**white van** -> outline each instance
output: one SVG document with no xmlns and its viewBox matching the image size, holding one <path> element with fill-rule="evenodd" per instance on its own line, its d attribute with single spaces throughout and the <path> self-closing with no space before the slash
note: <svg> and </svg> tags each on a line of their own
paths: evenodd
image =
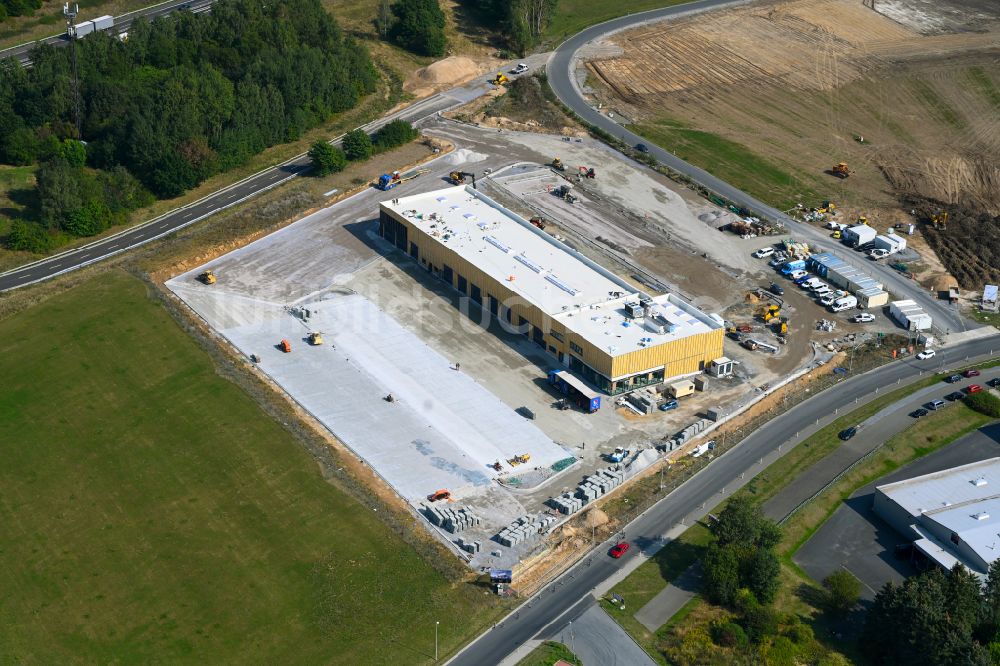
<svg viewBox="0 0 1000 666">
<path fill-rule="evenodd" d="M 831 291 L 831 287 L 828 284 L 821 280 L 817 279 L 816 283 L 809 287 L 810 289 L 818 294 L 822 290 L 823 294 L 824 293 Z"/>
<path fill-rule="evenodd" d="M 765 258 L 773 255 L 775 251 L 773 247 L 768 246 L 768 247 L 761 248 L 754 252 L 753 256 L 757 258 Z"/>
<path fill-rule="evenodd" d="M 829 286 L 829 285 L 824 284 L 812 290 L 814 297 L 821 297 L 826 295 L 833 292 Z"/>
<path fill-rule="evenodd" d="M 856 296 L 850 295 L 836 300 L 830 307 L 832 312 L 838 312 L 857 307 L 858 301 Z"/>
<path fill-rule="evenodd" d="M 822 280 L 816 277 L 814 277 L 800 284 L 800 287 L 807 290 L 812 289 L 819 286 L 819 285 L 824 284 Z"/>
</svg>

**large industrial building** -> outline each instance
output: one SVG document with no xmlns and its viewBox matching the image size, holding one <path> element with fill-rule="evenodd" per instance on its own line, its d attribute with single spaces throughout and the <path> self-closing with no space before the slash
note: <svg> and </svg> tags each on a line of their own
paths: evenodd
<svg viewBox="0 0 1000 666">
<path fill-rule="evenodd" d="M 949 570 L 958 562 L 981 577 L 986 575 L 990 564 L 1000 556 L 1000 457 L 981 461 L 877 487 L 874 500 L 874 511 L 902 535 L 912 540 L 914 548 L 929 560 Z"/>
<path fill-rule="evenodd" d="M 724 324 L 717 315 L 708 315 L 672 293 L 651 298 L 615 275 L 467 185 L 382 202 L 380 209 L 379 235 L 419 262 L 422 266 L 547 351 L 558 364 L 602 391 L 612 395 L 704 370 L 713 360 L 723 356 Z"/>
</svg>

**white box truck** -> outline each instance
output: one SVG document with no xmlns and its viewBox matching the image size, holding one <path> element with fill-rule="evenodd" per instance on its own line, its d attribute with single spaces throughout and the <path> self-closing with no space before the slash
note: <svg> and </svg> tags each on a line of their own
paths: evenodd
<svg viewBox="0 0 1000 666">
<path fill-rule="evenodd" d="M 857 297 L 853 295 L 848 295 L 834 301 L 830 306 L 830 310 L 833 312 L 838 312 L 857 307 L 858 303 Z"/>
<path fill-rule="evenodd" d="M 85 22 L 75 25 L 74 30 L 76 38 L 81 38 L 91 33 L 95 30 L 95 26 L 93 21 L 85 21 Z"/>
<path fill-rule="evenodd" d="M 104 15 L 93 20 L 94 25 L 96 30 L 106 30 L 112 28 L 114 25 L 114 20 L 113 16 L 109 15 Z"/>
</svg>

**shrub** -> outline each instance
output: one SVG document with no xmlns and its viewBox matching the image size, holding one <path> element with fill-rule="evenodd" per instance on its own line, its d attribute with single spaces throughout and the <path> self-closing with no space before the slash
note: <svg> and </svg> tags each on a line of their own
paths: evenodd
<svg viewBox="0 0 1000 666">
<path fill-rule="evenodd" d="M 760 643 L 767 637 L 773 635 L 777 632 L 777 618 L 774 611 L 770 607 L 764 606 L 758 606 L 750 609 L 744 614 L 741 622 L 750 640 L 756 643 Z"/>
<path fill-rule="evenodd" d="M 824 579 L 823 584 L 827 591 L 826 603 L 829 611 L 838 615 L 843 615 L 856 605 L 860 597 L 861 585 L 857 578 L 844 569 L 839 569 Z"/>
<path fill-rule="evenodd" d="M 9 233 L 4 243 L 8 249 L 35 253 L 39 254 L 49 252 L 55 245 L 55 239 L 38 225 L 16 220 L 11 226 Z"/>
<path fill-rule="evenodd" d="M 797 648 L 789 639 L 783 636 L 777 636 L 772 642 L 766 651 L 766 663 L 770 666 L 794 666 L 797 662 Z"/>
<path fill-rule="evenodd" d="M 410 123 L 402 120 L 394 120 L 381 128 L 375 135 L 374 142 L 379 150 L 387 150 L 408 143 L 416 138 L 419 133 Z"/>
<path fill-rule="evenodd" d="M 785 629 L 784 634 L 793 642 L 798 645 L 806 645 L 812 642 L 815 638 L 812 628 L 807 625 L 800 623 L 795 623 Z"/>
<path fill-rule="evenodd" d="M 349 132 L 343 137 L 343 150 L 349 160 L 355 161 L 367 159 L 372 155 L 373 149 L 373 145 L 370 137 L 363 129 L 357 129 Z"/>
<path fill-rule="evenodd" d="M 985 392 L 966 395 L 964 401 L 967 406 L 974 410 L 993 418 L 1000 418 L 1000 400 L 991 393 Z"/>
<path fill-rule="evenodd" d="M 717 645 L 725 647 L 734 647 L 746 645 L 748 642 L 748 638 L 743 628 L 739 625 L 731 621 L 718 621 L 712 623 L 710 630 L 710 634 L 713 640 Z"/>
<path fill-rule="evenodd" d="M 308 152 L 316 176 L 324 176 L 341 171 L 345 168 L 347 161 L 347 157 L 344 151 L 324 141 L 320 140 L 313 144 Z"/>
</svg>

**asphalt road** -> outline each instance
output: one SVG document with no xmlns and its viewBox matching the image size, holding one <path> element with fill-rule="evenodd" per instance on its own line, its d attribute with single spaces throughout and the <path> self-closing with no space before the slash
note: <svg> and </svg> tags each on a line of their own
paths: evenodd
<svg viewBox="0 0 1000 666">
<path fill-rule="evenodd" d="M 684 519 L 687 523 L 700 517 L 816 429 L 845 414 L 856 405 L 855 398 L 870 398 L 874 391 L 892 390 L 899 383 L 924 374 L 963 365 L 967 360 L 1000 351 L 1000 336 L 993 336 L 938 350 L 936 358 L 923 362 L 910 359 L 895 362 L 866 374 L 854 377 L 795 406 L 766 424 L 633 521 L 625 529 L 625 538 L 633 546 L 621 560 L 611 559 L 606 552 L 617 539 L 597 547 L 593 553 L 526 602 L 496 627 L 483 634 L 449 662 L 455 666 L 496 664 L 520 645 L 538 635 L 556 635 L 571 620 L 585 612 L 592 602 L 589 594 L 641 551 L 660 543 L 663 536 Z"/>
<path fill-rule="evenodd" d="M 179 7 L 186 5 L 185 9 L 194 12 L 208 11 L 214 0 L 178 0 L 165 2 L 124 14 L 115 18 L 114 26 L 109 32 L 116 35 L 123 32 L 127 32 L 133 21 L 140 18 L 151 20 L 177 11 Z M 0 59 L 15 57 L 24 65 L 30 65 L 30 52 L 37 44 L 42 43 L 54 46 L 65 46 L 69 44 L 68 36 L 64 32 L 33 42 L 29 42 L 0 51 Z M 77 24 L 96 17 L 89 14 L 78 18 Z"/>
<path fill-rule="evenodd" d="M 701 0 L 690 3 L 626 16 L 593 26 L 575 35 L 558 47 L 550 59 L 547 67 L 548 81 L 558 98 L 584 120 L 620 138 L 627 144 L 645 143 L 651 155 L 664 165 L 693 179 L 709 189 L 741 206 L 783 223 L 799 241 L 805 241 L 818 248 L 836 251 L 841 257 L 884 283 L 886 289 L 897 295 L 903 294 L 915 300 L 934 319 L 935 325 L 942 333 L 962 331 L 979 325 L 962 317 L 956 308 L 923 289 L 913 281 L 888 267 L 887 262 L 875 262 L 831 239 L 823 230 L 798 221 L 771 207 L 707 172 L 684 161 L 663 148 L 632 132 L 589 104 L 580 91 L 575 72 L 576 52 L 587 43 L 624 29 L 680 15 L 745 4 L 744 0 Z"/>
</svg>

